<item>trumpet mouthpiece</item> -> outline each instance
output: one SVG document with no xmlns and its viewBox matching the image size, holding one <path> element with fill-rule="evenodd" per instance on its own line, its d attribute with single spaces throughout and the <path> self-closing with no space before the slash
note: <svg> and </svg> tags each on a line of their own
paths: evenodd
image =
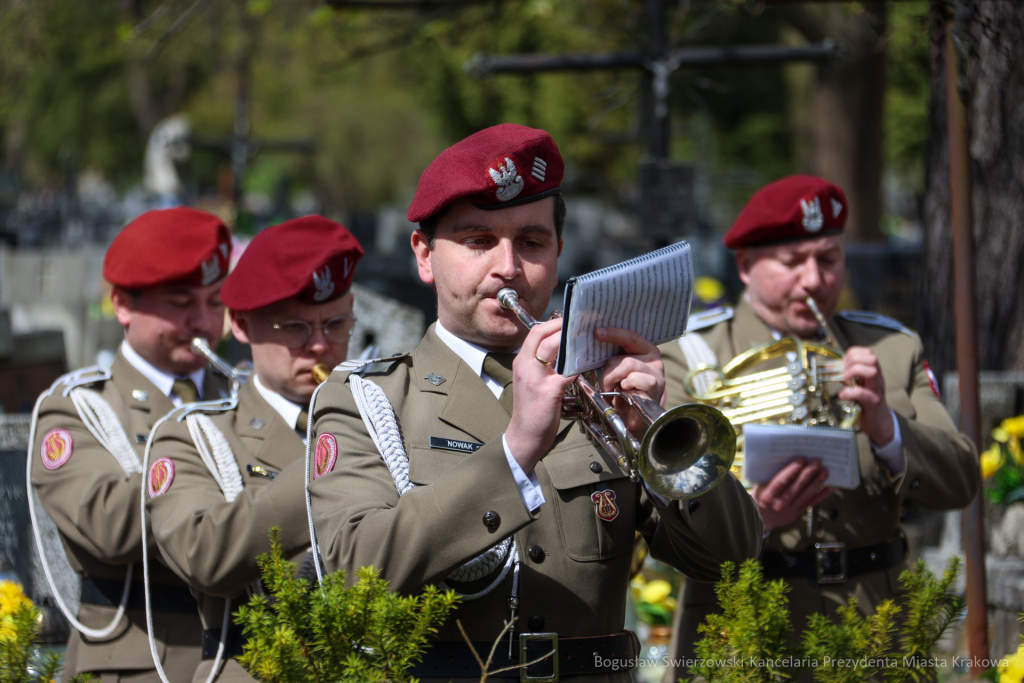
<svg viewBox="0 0 1024 683">
<path fill-rule="evenodd" d="M 205 352 L 210 351 L 210 347 L 205 339 L 201 337 L 194 337 L 191 341 L 191 350 L 198 354 L 205 355 Z"/>
<path fill-rule="evenodd" d="M 311 373 L 318 385 L 326 381 L 331 376 L 331 369 L 322 363 L 317 363 L 311 368 Z"/>
<path fill-rule="evenodd" d="M 507 309 L 512 309 L 514 305 L 518 300 L 518 294 L 513 288 L 501 288 L 497 294 L 497 300 L 501 306 Z"/>
</svg>

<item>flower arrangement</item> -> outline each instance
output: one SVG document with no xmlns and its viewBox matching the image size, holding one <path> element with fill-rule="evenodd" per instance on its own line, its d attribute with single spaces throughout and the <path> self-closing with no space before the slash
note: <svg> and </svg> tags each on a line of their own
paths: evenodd
<svg viewBox="0 0 1024 683">
<path fill-rule="evenodd" d="M 989 502 L 1006 505 L 1024 499 L 1024 453 L 1021 446 L 1021 440 L 1024 436 L 1024 415 L 1005 419 L 991 432 L 992 442 L 991 446 L 981 454 L 981 465 L 982 475 L 986 482 L 985 495 Z"/>
</svg>

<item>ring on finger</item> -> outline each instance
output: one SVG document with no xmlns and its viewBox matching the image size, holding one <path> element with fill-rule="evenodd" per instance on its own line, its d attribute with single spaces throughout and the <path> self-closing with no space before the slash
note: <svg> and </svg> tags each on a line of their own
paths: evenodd
<svg viewBox="0 0 1024 683">
<path fill-rule="evenodd" d="M 535 355 L 535 359 L 542 364 L 546 366 L 550 366 L 552 363 L 552 361 L 546 360 L 541 358 L 537 355 Z"/>
</svg>

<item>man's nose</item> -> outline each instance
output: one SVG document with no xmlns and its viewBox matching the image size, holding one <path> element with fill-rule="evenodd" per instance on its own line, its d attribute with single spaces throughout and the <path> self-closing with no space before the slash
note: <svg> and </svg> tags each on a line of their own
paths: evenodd
<svg viewBox="0 0 1024 683">
<path fill-rule="evenodd" d="M 329 341 L 324 334 L 322 326 L 318 325 L 313 325 L 310 337 L 306 341 L 304 347 L 307 353 L 318 356 L 324 354 L 327 350 L 329 345 Z"/>
<path fill-rule="evenodd" d="M 812 258 L 806 260 L 802 269 L 801 274 L 800 283 L 805 291 L 813 294 L 819 290 L 822 282 L 820 269 L 816 260 Z"/>
<path fill-rule="evenodd" d="M 224 322 L 224 313 L 223 308 L 203 305 L 197 305 L 192 308 L 189 320 L 189 325 L 193 330 L 207 332 L 207 331 L 214 332 L 218 338 Z"/>
<path fill-rule="evenodd" d="M 495 257 L 494 273 L 506 280 L 511 280 L 518 274 L 519 266 L 519 259 L 511 240 L 501 240 L 495 248 Z"/>
</svg>

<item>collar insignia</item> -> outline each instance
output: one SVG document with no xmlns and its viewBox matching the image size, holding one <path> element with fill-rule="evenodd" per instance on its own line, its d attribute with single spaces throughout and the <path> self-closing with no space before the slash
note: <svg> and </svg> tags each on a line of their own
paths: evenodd
<svg viewBox="0 0 1024 683">
<path fill-rule="evenodd" d="M 434 386 L 439 386 L 445 382 L 447 378 L 436 374 L 432 373 L 428 375 L 424 378 Z"/>
<path fill-rule="evenodd" d="M 522 177 L 518 175 L 515 164 L 510 157 L 505 157 L 505 165 L 498 164 L 498 170 L 488 169 L 491 178 L 497 185 L 496 196 L 499 201 L 504 202 L 512 200 L 520 193 L 524 186 L 524 182 Z"/>
<path fill-rule="evenodd" d="M 259 465 L 255 465 L 247 463 L 246 467 L 247 473 L 251 476 L 259 477 L 269 479 L 273 479 L 278 476 L 279 472 L 273 471 Z"/>
<path fill-rule="evenodd" d="M 148 400 L 148 392 L 142 390 L 136 389 L 132 391 L 132 396 L 136 401 L 144 402 Z"/>
<path fill-rule="evenodd" d="M 800 199 L 800 203 L 803 214 L 802 226 L 809 232 L 815 233 L 821 230 L 824 221 L 819 199 L 816 195 L 810 202 Z"/>
<path fill-rule="evenodd" d="M 140 444 L 144 444 L 148 441 L 148 437 L 146 434 L 138 433 L 135 436 L 136 443 Z"/>
<path fill-rule="evenodd" d="M 313 272 L 313 278 L 316 291 L 313 297 L 315 301 L 320 302 L 324 301 L 333 293 L 335 286 L 332 280 L 332 275 L 329 266 L 325 265 L 322 273 Z"/>
<path fill-rule="evenodd" d="M 201 266 L 202 272 L 202 278 L 201 280 L 202 286 L 207 286 L 213 283 L 219 278 L 221 271 L 219 260 L 216 254 L 208 260 L 203 262 Z"/>
<path fill-rule="evenodd" d="M 253 418 L 248 422 L 249 426 L 256 430 L 260 430 L 265 425 L 265 421 L 261 419 L 257 418 Z"/>
</svg>

